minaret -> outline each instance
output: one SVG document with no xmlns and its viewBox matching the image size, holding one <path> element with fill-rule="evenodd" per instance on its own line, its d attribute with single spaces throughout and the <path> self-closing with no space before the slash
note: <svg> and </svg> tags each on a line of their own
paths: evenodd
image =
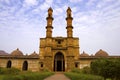
<svg viewBox="0 0 120 80">
<path fill-rule="evenodd" d="M 67 24 L 67 28 L 66 26 L 67 32 L 67 37 L 73 37 L 73 33 L 72 28 L 73 30 L 72 21 L 73 19 L 71 13 L 72 12 L 70 8 L 69 6 L 66 12 L 67 12 L 67 19 L 66 17 Z"/>
<path fill-rule="evenodd" d="M 51 38 L 52 36 L 52 31 L 53 27 L 52 26 L 52 22 L 54 18 L 52 17 L 52 13 L 53 11 L 51 7 L 48 9 L 48 17 L 46 18 L 47 22 L 46 31 L 46 36 L 47 38 Z"/>
</svg>

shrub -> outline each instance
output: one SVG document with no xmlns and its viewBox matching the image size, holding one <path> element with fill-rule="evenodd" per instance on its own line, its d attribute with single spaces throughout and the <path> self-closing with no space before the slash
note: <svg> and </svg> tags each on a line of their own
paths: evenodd
<svg viewBox="0 0 120 80">
<path fill-rule="evenodd" d="M 82 69 L 82 73 L 87 74 L 91 74 L 91 68 L 87 66 Z"/>
<path fill-rule="evenodd" d="M 116 80 L 120 80 L 120 59 L 106 59 L 100 58 L 102 59 L 98 59 L 92 62 L 91 64 L 91 68 L 94 74 L 98 75 L 103 76 L 105 80 L 108 78 Z"/>
<path fill-rule="evenodd" d="M 82 69 L 75 68 L 71 70 L 71 72 L 78 73 L 91 74 L 91 70 L 90 67 L 87 66 Z"/>
<path fill-rule="evenodd" d="M 2 74 L 3 70 L 2 69 L 4 68 L 0 67 L 0 74 Z"/>
<path fill-rule="evenodd" d="M 43 72 L 51 72 L 47 69 L 43 69 Z"/>
<path fill-rule="evenodd" d="M 75 68 L 71 70 L 71 72 L 78 73 L 82 73 L 82 70 L 77 68 Z"/>
<path fill-rule="evenodd" d="M 0 74 L 17 74 L 21 71 L 19 69 L 15 68 L 11 67 L 13 68 L 0 68 Z"/>
</svg>

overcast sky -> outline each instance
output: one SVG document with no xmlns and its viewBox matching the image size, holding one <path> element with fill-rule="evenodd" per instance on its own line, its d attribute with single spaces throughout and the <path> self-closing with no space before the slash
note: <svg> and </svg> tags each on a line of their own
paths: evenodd
<svg viewBox="0 0 120 80">
<path fill-rule="evenodd" d="M 70 6 L 72 10 L 73 22 L 73 28 L 74 26 L 73 33 L 74 37 L 79 37 L 80 49 L 80 54 L 84 51 L 89 54 L 94 54 L 100 49 L 102 49 L 107 52 L 111 55 L 120 55 L 120 0 L 0 0 L 0 50 L 3 50 L 9 53 L 10 53 L 17 48 L 18 48 L 25 54 L 30 54 L 34 52 L 34 51 L 39 52 L 39 38 L 44 38 L 46 35 L 46 31 L 45 26 L 46 28 L 46 23 L 47 11 L 49 7 L 52 7 L 53 11 L 53 15 L 54 19 L 53 24 L 54 29 L 53 30 L 53 37 L 60 36 L 66 37 L 66 19 L 65 21 L 66 15 L 66 9 Z"/>
</svg>

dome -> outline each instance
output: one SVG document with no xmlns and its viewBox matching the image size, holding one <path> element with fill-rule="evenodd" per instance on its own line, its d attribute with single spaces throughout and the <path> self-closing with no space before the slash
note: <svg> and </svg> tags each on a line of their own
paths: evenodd
<svg viewBox="0 0 120 80">
<path fill-rule="evenodd" d="M 80 56 L 84 57 L 88 57 L 89 55 L 83 51 L 82 55 L 81 53 Z"/>
<path fill-rule="evenodd" d="M 16 56 L 23 56 L 23 54 L 18 48 L 12 52 L 11 55 Z"/>
<path fill-rule="evenodd" d="M 107 52 L 106 52 L 101 49 L 95 54 L 95 56 L 100 57 L 105 57 L 109 56 Z"/>
<path fill-rule="evenodd" d="M 34 51 L 33 53 L 28 56 L 32 57 L 39 57 L 39 55 Z"/>
<path fill-rule="evenodd" d="M 2 50 L 0 50 L 0 55 L 9 55 L 9 54 Z"/>
</svg>

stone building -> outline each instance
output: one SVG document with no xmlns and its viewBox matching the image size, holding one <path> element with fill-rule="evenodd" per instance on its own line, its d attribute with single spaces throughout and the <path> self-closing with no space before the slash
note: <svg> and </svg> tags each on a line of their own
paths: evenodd
<svg viewBox="0 0 120 80">
<path fill-rule="evenodd" d="M 72 21 L 73 19 L 71 14 L 71 10 L 69 7 L 67 10 L 67 15 L 66 19 L 67 25 L 66 30 L 67 28 L 67 37 L 52 37 L 52 28 L 53 30 L 52 22 L 54 18 L 52 17 L 52 13 L 53 11 L 50 7 L 48 10 L 48 17 L 46 18 L 47 22 L 46 31 L 46 37 L 44 38 L 40 38 L 40 63 L 45 66 L 43 67 L 52 71 L 66 71 L 70 70 L 75 67 L 74 64 L 77 59 L 78 59 L 79 53 L 79 38 L 73 37 L 73 32 L 72 28 L 73 30 Z M 41 70 L 44 68 L 40 67 L 40 71 Z"/>
<path fill-rule="evenodd" d="M 23 55 L 23 54 L 18 48 L 12 52 L 10 53 L 12 54 L 7 54 L 6 52 L 2 51 L 0 51 L 0 67 L 4 67 L 9 68 L 13 67 L 17 68 L 21 70 L 26 70 L 35 71 L 39 71 L 39 55 L 35 52 L 31 53 L 33 54 L 27 55 Z"/>
<path fill-rule="evenodd" d="M 80 54 L 79 48 L 80 50 L 79 42 L 79 38 L 77 37 L 73 37 L 73 32 L 72 19 L 73 21 L 71 10 L 69 6 L 66 12 L 67 14 L 66 21 L 67 25 L 66 27 L 67 33 L 67 37 L 52 37 L 52 30 L 53 28 L 52 23 L 54 19 L 52 15 L 53 11 L 52 8 L 49 8 L 48 11 L 48 15 L 46 19 L 47 20 L 46 33 L 46 37 L 44 38 L 40 38 L 40 41 L 39 54 L 38 54 L 35 52 L 29 55 L 23 55 L 22 50 L 21 52 L 18 48 L 11 53 L 12 54 L 7 54 L 6 52 L 2 51 L 0 51 L 0 67 L 4 67 L 9 68 L 13 67 L 17 68 L 21 70 L 39 71 L 42 71 L 46 69 L 52 71 L 69 71 L 74 68 L 82 68 L 86 66 L 88 66 L 89 68 L 91 61 L 92 61 L 96 59 L 101 57 L 110 58 L 120 58 L 120 56 L 109 56 L 107 52 L 106 52 L 101 49 L 96 53 L 94 54 L 96 55 L 91 55 L 91 56 L 84 52 Z"/>
</svg>

